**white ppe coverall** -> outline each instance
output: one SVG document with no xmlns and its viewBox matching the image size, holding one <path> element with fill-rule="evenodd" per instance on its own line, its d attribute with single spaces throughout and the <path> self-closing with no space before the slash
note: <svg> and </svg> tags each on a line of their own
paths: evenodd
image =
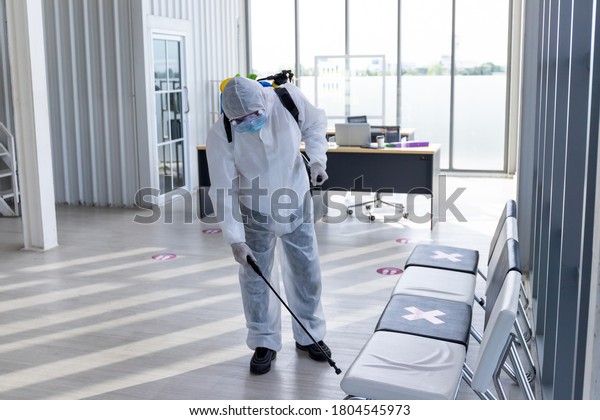
<svg viewBox="0 0 600 420">
<path fill-rule="evenodd" d="M 294 84 L 284 84 L 299 111 L 298 123 L 284 106 L 273 89 L 246 78 L 236 77 L 228 82 L 223 92 L 223 107 L 225 114 L 209 130 L 206 147 L 211 183 L 209 194 L 222 229 L 225 241 L 230 245 L 245 242 L 251 250 L 265 276 L 269 279 L 274 263 L 274 254 L 277 238 L 281 240 L 283 281 L 289 307 L 317 341 L 324 339 L 325 323 L 321 303 L 321 273 L 314 228 L 308 176 L 300 151 L 300 141 L 305 141 L 305 150 L 311 164 L 326 168 L 327 142 L 325 136 L 327 122 L 324 111 L 313 106 Z M 265 283 L 247 264 L 240 264 L 239 277 L 248 332 L 247 343 L 250 348 L 264 347 L 277 351 L 281 350 L 281 305 Z M 258 111 L 264 112 L 268 120 L 258 132 L 233 132 L 229 143 L 222 118 L 237 119 Z M 293 321 L 294 338 L 301 345 L 312 345 L 310 337 Z"/>
</svg>

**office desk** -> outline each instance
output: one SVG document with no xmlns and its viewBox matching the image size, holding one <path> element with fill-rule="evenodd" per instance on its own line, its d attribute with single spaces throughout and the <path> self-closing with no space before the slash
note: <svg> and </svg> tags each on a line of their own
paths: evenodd
<svg viewBox="0 0 600 420">
<path fill-rule="evenodd" d="M 403 140 L 407 141 L 411 141 L 415 140 L 415 131 L 417 131 L 413 128 L 400 128 L 399 133 L 399 137 L 398 141 Z M 335 136 L 335 130 L 331 129 L 328 129 L 326 136 L 328 138 Z M 386 127 L 384 126 L 372 126 L 375 127 Z M 372 136 L 374 135 L 372 131 Z"/>
<path fill-rule="evenodd" d="M 433 230 L 439 219 L 439 183 L 440 149 L 439 144 L 424 148 L 392 148 L 374 149 L 350 147 L 330 147 L 327 154 L 327 172 L 329 179 L 320 187 L 324 191 L 345 191 L 394 193 L 424 195 L 431 197 L 431 213 L 430 226 Z M 210 184 L 205 146 L 198 146 L 198 151 L 200 216 L 203 217 L 213 211 L 207 192 Z"/>
</svg>

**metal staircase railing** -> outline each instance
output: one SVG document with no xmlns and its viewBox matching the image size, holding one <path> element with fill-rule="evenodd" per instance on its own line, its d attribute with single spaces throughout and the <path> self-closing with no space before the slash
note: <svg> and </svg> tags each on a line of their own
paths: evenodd
<svg viewBox="0 0 600 420">
<path fill-rule="evenodd" d="M 16 154 L 16 149 L 14 137 L 2 123 L 0 123 L 0 216 L 20 216 L 19 190 Z"/>
</svg>

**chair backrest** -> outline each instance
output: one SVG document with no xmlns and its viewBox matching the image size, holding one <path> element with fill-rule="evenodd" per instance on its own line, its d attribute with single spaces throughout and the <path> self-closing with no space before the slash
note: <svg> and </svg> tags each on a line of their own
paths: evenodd
<svg viewBox="0 0 600 420">
<path fill-rule="evenodd" d="M 497 245 L 499 238 L 501 232 L 503 228 L 505 220 L 508 218 L 517 218 L 517 206 L 515 201 L 511 199 L 506 202 L 503 212 L 499 220 L 494 234 L 491 241 L 490 247 L 490 251 L 488 255 L 488 265 L 493 252 Z"/>
<path fill-rule="evenodd" d="M 498 262 L 491 272 L 489 270 L 486 282 L 485 303 L 485 325 L 487 326 L 500 292 L 503 286 L 506 277 L 508 273 L 514 271 L 521 274 L 521 267 L 519 243 L 516 239 L 508 239 L 505 243 L 498 259 Z"/>
<path fill-rule="evenodd" d="M 516 271 L 509 271 L 506 275 L 501 289 L 491 313 L 489 320 L 484 330 L 483 339 L 480 346 L 476 363 L 474 366 L 474 374 L 471 386 L 473 390 L 483 393 L 491 386 L 495 372 L 502 360 L 503 352 L 506 344 L 509 339 L 517 315 L 519 294 L 521 281 L 521 274 Z"/>
<path fill-rule="evenodd" d="M 362 116 L 347 116 L 346 121 L 348 123 L 367 123 L 367 117 L 364 115 L 360 115 Z"/>
<path fill-rule="evenodd" d="M 511 239 L 518 241 L 518 223 L 516 218 L 512 217 L 507 217 L 504 221 L 502 228 L 495 243 L 495 247 L 490 250 L 490 254 L 488 260 L 487 272 L 489 278 L 494 273 L 499 262 L 501 254 L 507 241 Z"/>
</svg>

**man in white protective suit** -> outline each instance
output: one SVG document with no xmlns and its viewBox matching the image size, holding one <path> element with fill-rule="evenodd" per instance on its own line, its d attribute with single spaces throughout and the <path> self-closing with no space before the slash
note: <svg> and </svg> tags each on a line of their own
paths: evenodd
<svg viewBox="0 0 600 420">
<path fill-rule="evenodd" d="M 321 302 L 321 271 L 315 234 L 309 181 L 300 148 L 301 141 L 305 142 L 305 150 L 310 162 L 310 177 L 313 185 L 320 185 L 327 180 L 326 167 L 327 140 L 325 136 L 327 123 L 325 112 L 313 106 L 295 85 L 287 83 L 280 87 L 286 88 L 298 111 L 297 121 L 280 99 L 274 89 L 244 77 L 236 77 L 229 80 L 222 89 L 222 106 L 224 114 L 209 130 L 206 147 L 211 183 L 209 194 L 222 228 L 224 239 L 231 247 L 235 260 L 240 264 L 239 277 L 247 328 L 247 344 L 254 352 L 250 364 L 250 371 L 256 375 L 270 372 L 272 360 L 282 348 L 281 327 L 281 305 L 264 281 L 254 272 L 247 259 L 252 258 L 269 279 L 274 265 L 274 252 L 278 238 L 282 249 L 281 262 L 286 297 L 290 308 L 329 357 L 332 353 L 323 341 L 326 328 Z M 296 322 L 291 322 L 297 349 L 306 353 L 313 359 L 319 361 L 328 360 L 319 348 Z M 228 123 L 230 132 L 229 136 L 225 127 Z"/>
</svg>

